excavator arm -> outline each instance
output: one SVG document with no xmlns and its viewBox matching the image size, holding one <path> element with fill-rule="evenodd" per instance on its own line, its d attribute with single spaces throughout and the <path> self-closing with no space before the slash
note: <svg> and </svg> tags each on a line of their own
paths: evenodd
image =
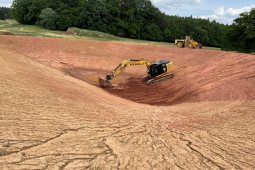
<svg viewBox="0 0 255 170">
<path fill-rule="evenodd" d="M 114 69 L 112 73 L 107 75 L 106 79 L 109 80 L 111 80 L 116 77 L 128 66 L 133 66 L 144 65 L 148 68 L 152 63 L 144 59 L 134 60 L 128 59 L 130 60 L 124 60 Z"/>
<path fill-rule="evenodd" d="M 111 80 L 116 77 L 128 66 L 132 66 L 145 65 L 148 69 L 152 63 L 149 61 L 144 59 L 132 60 L 134 59 L 130 59 L 128 60 L 124 60 L 111 72 L 113 73 L 108 74 L 106 77 L 106 79 L 100 78 L 99 79 L 99 84 L 102 86 L 107 86 L 109 85 Z"/>
</svg>

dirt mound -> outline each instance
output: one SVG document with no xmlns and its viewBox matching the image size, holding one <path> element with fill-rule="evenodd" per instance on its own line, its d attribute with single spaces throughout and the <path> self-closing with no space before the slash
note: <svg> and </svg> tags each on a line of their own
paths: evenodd
<svg viewBox="0 0 255 170">
<path fill-rule="evenodd" d="M 0 169 L 255 169 L 255 138 L 254 63 L 254 56 L 244 54 L 205 50 L 194 50 L 120 43 L 78 40 L 73 40 L 11 36 L 0 36 L 0 137 Z M 113 82 L 119 85 L 111 89 L 101 89 L 96 86 L 96 77 L 105 75 L 118 65 L 120 61 L 127 58 L 146 58 L 150 60 L 169 58 L 173 61 L 176 67 L 176 75 L 173 79 L 149 87 L 141 81 L 147 70 L 143 67 L 129 68 Z"/>
</svg>

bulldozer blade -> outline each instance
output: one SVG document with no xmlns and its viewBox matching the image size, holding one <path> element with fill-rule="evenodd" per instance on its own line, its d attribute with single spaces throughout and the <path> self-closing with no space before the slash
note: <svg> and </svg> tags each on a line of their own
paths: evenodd
<svg viewBox="0 0 255 170">
<path fill-rule="evenodd" d="M 101 77 L 99 77 L 99 85 L 102 87 L 110 87 L 111 85 L 111 83 L 107 80 Z"/>
</svg>

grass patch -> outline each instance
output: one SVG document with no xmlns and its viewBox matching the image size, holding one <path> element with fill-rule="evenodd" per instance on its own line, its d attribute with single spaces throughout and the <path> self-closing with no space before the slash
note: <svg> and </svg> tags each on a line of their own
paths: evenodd
<svg viewBox="0 0 255 170">
<path fill-rule="evenodd" d="M 119 37 L 109 34 L 97 31 L 88 30 L 76 28 L 72 27 L 67 30 L 68 35 L 69 34 L 85 37 L 92 37 L 101 39 L 110 40 L 126 40 L 123 38 Z"/>
<path fill-rule="evenodd" d="M 23 35 L 41 37 L 67 38 L 72 38 L 65 33 L 66 32 L 60 31 L 53 31 L 49 30 L 36 26 L 28 25 L 24 25 L 20 24 L 13 20 L 4 20 L 6 21 L 0 20 L 0 32 L 5 33 L 10 33 L 14 35 Z"/>
<path fill-rule="evenodd" d="M 21 35 L 39 37 L 47 37 L 60 38 L 81 39 L 99 40 L 102 41 L 112 41 L 123 42 L 139 44 L 160 45 L 173 47 L 174 45 L 173 43 L 159 42 L 150 41 L 133 39 L 125 38 L 120 37 L 105 33 L 97 31 L 83 29 L 75 28 L 69 28 L 68 31 L 56 31 L 48 30 L 44 28 L 38 26 L 30 25 L 26 25 L 20 24 L 13 20 L 0 20 L 0 34 L 3 33 L 1 34 L 9 33 L 15 35 Z"/>
<path fill-rule="evenodd" d="M 142 40 L 132 39 L 120 37 L 106 33 L 101 32 L 97 31 L 82 29 L 71 27 L 73 28 L 69 28 L 67 31 L 68 34 L 77 36 L 81 37 L 85 37 L 99 40 L 108 41 L 117 41 L 121 42 L 136 43 L 155 45 L 173 46 L 175 46 L 173 43 L 161 42 L 150 41 L 146 40 Z"/>
</svg>

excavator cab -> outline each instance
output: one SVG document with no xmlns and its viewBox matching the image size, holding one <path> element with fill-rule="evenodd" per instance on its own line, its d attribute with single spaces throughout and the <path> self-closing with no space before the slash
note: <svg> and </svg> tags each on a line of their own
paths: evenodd
<svg viewBox="0 0 255 170">
<path fill-rule="evenodd" d="M 162 60 L 155 62 L 154 64 L 150 65 L 148 74 L 152 77 L 155 77 L 164 73 L 167 72 L 167 64 L 171 62 L 170 61 Z"/>
</svg>

